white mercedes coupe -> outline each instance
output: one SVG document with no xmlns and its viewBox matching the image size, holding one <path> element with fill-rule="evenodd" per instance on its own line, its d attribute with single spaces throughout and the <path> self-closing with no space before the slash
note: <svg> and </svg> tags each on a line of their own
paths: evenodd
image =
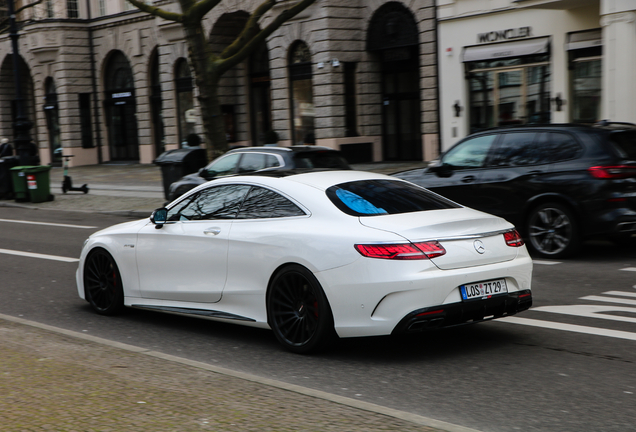
<svg viewBox="0 0 636 432">
<path fill-rule="evenodd" d="M 503 219 L 462 206 L 411 183 L 384 175 L 354 171 L 293 171 L 229 177 L 206 182 L 153 214 L 151 218 L 117 225 L 92 234 L 85 243 L 76 276 L 79 295 L 99 314 L 113 315 L 128 307 L 181 314 L 271 329 L 281 344 L 292 352 L 305 353 L 324 347 L 333 337 L 355 337 L 395 334 L 478 322 L 511 315 L 529 308 L 532 304 L 531 285 L 532 261 L 517 230 Z"/>
</svg>

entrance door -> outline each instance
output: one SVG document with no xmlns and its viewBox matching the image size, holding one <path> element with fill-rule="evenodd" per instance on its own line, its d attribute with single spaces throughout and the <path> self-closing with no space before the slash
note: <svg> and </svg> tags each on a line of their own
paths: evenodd
<svg viewBox="0 0 636 432">
<path fill-rule="evenodd" d="M 106 119 L 109 131 L 109 138 L 110 160 L 115 161 L 139 161 L 139 153 L 134 84 L 132 70 L 125 55 L 117 50 L 111 57 L 108 63 L 105 81 L 106 93 L 105 97 Z"/>
<path fill-rule="evenodd" d="M 383 122 L 384 140 L 383 144 L 384 160 L 392 161 L 407 160 L 422 160 L 422 155 L 419 83 L 419 67 L 416 59 L 404 61 L 385 62 L 383 76 Z"/>
<path fill-rule="evenodd" d="M 122 101 L 113 103 L 109 110 L 110 159 L 114 161 L 135 161 L 139 160 L 139 156 L 137 134 L 137 124 L 134 104 Z"/>
<path fill-rule="evenodd" d="M 495 117 L 497 120 L 497 125 L 502 126 L 526 123 L 527 119 L 524 106 L 525 94 L 524 69 L 514 69 L 495 72 L 495 100 L 497 100 Z"/>
</svg>

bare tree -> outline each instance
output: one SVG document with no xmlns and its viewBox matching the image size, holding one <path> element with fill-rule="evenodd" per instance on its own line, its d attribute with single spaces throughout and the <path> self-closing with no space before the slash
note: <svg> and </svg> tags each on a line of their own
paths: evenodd
<svg viewBox="0 0 636 432">
<path fill-rule="evenodd" d="M 0 33 L 3 33 L 9 30 L 9 20 L 7 4 L 7 0 L 0 0 Z M 45 0 L 37 0 L 33 2 L 25 4 L 15 10 L 15 15 L 19 17 L 21 13 L 26 10 L 34 7 L 42 3 Z"/>
<path fill-rule="evenodd" d="M 141 0 L 127 0 L 142 11 L 182 25 L 188 47 L 189 59 L 194 71 L 196 83 L 199 90 L 199 99 L 201 110 L 202 122 L 210 144 L 207 149 L 208 157 L 211 159 L 227 151 L 228 146 L 218 92 L 219 82 L 223 74 L 245 60 L 274 32 L 289 20 L 315 2 L 315 0 L 264 0 L 250 15 L 244 27 L 236 39 L 219 54 L 213 52 L 208 36 L 204 33 L 202 22 L 206 14 L 220 4 L 222 0 L 178 0 L 181 7 L 181 13 L 172 12 L 145 3 Z M 278 3 L 290 6 L 283 10 L 261 29 L 260 22 Z"/>
</svg>

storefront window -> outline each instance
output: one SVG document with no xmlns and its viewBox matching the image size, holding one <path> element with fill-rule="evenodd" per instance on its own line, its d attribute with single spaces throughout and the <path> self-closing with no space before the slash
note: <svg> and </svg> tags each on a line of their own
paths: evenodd
<svg viewBox="0 0 636 432">
<path fill-rule="evenodd" d="M 467 63 L 470 111 L 470 123 L 471 133 L 491 127 L 517 124 L 536 123 L 549 123 L 551 118 L 550 107 L 550 69 L 547 55 L 514 58 L 492 61 L 484 61 Z"/>
<path fill-rule="evenodd" d="M 568 52 L 571 89 L 571 94 L 570 112 L 572 121 L 578 123 L 593 123 L 601 120 L 602 53 L 603 49 L 602 29 L 592 29 L 583 31 L 570 33 L 567 36 L 566 48 Z"/>
<path fill-rule="evenodd" d="M 573 122 L 589 123 L 593 123 L 600 120 L 601 96 L 601 84 L 602 70 L 601 59 L 586 59 L 588 60 L 576 61 L 573 66 L 573 80 L 572 84 L 573 88 L 572 118 Z"/>
<path fill-rule="evenodd" d="M 294 144 L 315 144 L 314 127 L 314 120 L 315 116 L 313 96 L 312 71 L 311 56 L 308 46 L 303 42 L 297 42 L 292 48 L 290 58 L 289 70 L 291 85 L 292 140 Z"/>
</svg>

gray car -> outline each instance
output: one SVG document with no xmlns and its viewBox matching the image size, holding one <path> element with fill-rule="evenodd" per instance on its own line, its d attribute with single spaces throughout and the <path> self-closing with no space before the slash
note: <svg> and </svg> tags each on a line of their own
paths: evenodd
<svg viewBox="0 0 636 432">
<path fill-rule="evenodd" d="M 339 151 L 326 147 L 312 145 L 308 146 L 276 147 L 272 146 L 238 148 L 231 150 L 211 162 L 197 173 L 190 174 L 171 184 L 169 190 L 169 200 L 175 199 L 197 186 L 215 178 L 233 175 L 266 170 L 315 169 L 350 169 L 349 164 Z"/>
</svg>

